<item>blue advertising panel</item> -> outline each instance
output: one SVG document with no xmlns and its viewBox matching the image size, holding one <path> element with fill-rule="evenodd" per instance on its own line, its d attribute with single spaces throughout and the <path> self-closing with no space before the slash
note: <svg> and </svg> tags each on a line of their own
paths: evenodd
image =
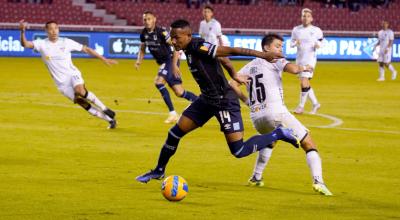
<svg viewBox="0 0 400 220">
<path fill-rule="evenodd" d="M 81 43 L 89 46 L 95 49 L 98 53 L 111 58 L 136 58 L 139 50 L 140 41 L 139 34 L 135 33 L 119 33 L 97 32 L 62 32 L 60 36 L 70 38 Z M 377 51 L 373 52 L 373 48 L 377 41 L 377 38 L 359 37 L 325 37 L 323 44 L 324 46 L 317 51 L 319 60 L 375 60 L 377 57 Z M 2 30 L 0 33 L 0 56 L 6 57 L 9 56 L 26 57 L 39 56 L 37 52 L 33 50 L 24 48 L 20 46 L 19 35 L 19 31 L 15 30 Z M 224 41 L 231 46 L 261 50 L 261 36 L 241 35 L 227 35 Z M 294 59 L 296 55 L 296 48 L 290 48 L 290 37 L 284 36 L 284 45 L 283 50 L 288 59 Z M 392 61 L 400 61 L 400 39 L 395 39 L 392 51 Z M 45 33 L 41 31 L 26 31 L 27 40 L 41 39 L 46 37 Z M 73 54 L 74 57 L 88 57 L 88 55 L 78 52 Z M 152 58 L 147 50 L 145 58 Z M 235 57 L 240 59 L 245 57 Z"/>
</svg>

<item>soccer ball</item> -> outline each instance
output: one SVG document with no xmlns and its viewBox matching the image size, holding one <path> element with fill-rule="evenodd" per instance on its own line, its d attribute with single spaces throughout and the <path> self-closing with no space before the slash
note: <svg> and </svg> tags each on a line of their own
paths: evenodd
<svg viewBox="0 0 400 220">
<path fill-rule="evenodd" d="M 167 200 L 172 201 L 180 201 L 186 197 L 188 190 L 188 185 L 185 179 L 181 177 L 176 175 L 171 175 L 173 176 L 169 176 L 163 181 L 161 191 L 163 195 Z"/>
</svg>

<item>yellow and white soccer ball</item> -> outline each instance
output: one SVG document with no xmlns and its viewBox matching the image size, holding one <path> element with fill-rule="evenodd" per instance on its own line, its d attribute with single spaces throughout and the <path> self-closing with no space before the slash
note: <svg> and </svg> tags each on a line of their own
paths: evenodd
<svg viewBox="0 0 400 220">
<path fill-rule="evenodd" d="M 179 176 L 175 175 L 171 175 L 166 178 L 163 182 L 161 191 L 163 195 L 167 200 L 172 201 L 180 201 L 185 198 L 188 192 L 188 185 L 185 179 Z"/>
</svg>

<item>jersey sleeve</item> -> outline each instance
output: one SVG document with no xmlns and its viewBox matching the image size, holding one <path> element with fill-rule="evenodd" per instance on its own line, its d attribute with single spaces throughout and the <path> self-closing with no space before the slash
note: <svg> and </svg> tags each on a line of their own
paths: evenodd
<svg viewBox="0 0 400 220">
<path fill-rule="evenodd" d="M 321 29 L 319 27 L 316 35 L 316 44 L 320 47 L 324 46 L 323 45 L 323 40 L 324 36 L 323 38 L 323 33 Z"/>
<path fill-rule="evenodd" d="M 222 32 L 221 25 L 219 22 L 216 22 L 215 29 L 216 35 L 217 37 L 221 37 L 222 36 Z"/>
<path fill-rule="evenodd" d="M 291 47 L 295 47 L 296 45 L 297 36 L 296 35 L 296 28 L 293 28 L 292 33 L 291 31 L 291 36 L 290 45 Z"/>
<path fill-rule="evenodd" d="M 171 39 L 170 36 L 169 32 L 167 30 L 163 29 L 161 29 L 161 34 L 163 38 L 166 42 L 170 40 Z"/>
<path fill-rule="evenodd" d="M 389 38 L 389 40 L 394 40 L 394 32 L 392 31 L 390 31 Z"/>
<path fill-rule="evenodd" d="M 66 45 L 70 52 L 71 51 L 82 51 L 83 47 L 83 45 L 75 41 L 70 39 L 66 39 Z"/>
<path fill-rule="evenodd" d="M 203 26 L 204 28 L 204 22 L 202 22 L 204 21 L 200 22 L 199 30 L 199 34 L 201 38 L 204 38 L 204 33 L 203 28 L 204 30 Z"/>
<path fill-rule="evenodd" d="M 278 70 L 282 72 L 283 71 L 284 71 L 285 66 L 290 63 L 288 60 L 284 59 L 279 59 L 275 64 Z"/>
<path fill-rule="evenodd" d="M 211 58 L 215 58 L 218 46 L 207 42 L 194 42 L 196 43 L 192 43 L 191 47 L 189 48 L 191 53 L 193 54 L 197 54 L 203 56 L 205 56 Z"/>
<path fill-rule="evenodd" d="M 45 41 L 38 39 L 33 41 L 32 42 L 34 46 L 34 47 L 33 49 L 39 52 L 41 52 L 43 43 Z"/>
</svg>

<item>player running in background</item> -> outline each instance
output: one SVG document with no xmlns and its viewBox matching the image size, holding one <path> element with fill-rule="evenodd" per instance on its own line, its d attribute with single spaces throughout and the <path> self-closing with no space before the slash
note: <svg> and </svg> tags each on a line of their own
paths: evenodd
<svg viewBox="0 0 400 220">
<path fill-rule="evenodd" d="M 152 179 L 160 179 L 164 177 L 166 166 L 169 160 L 176 152 L 180 139 L 190 132 L 204 125 L 211 117 L 216 117 L 220 125 L 220 129 L 224 134 L 231 153 L 238 158 L 244 157 L 265 148 L 277 140 L 284 140 L 298 147 L 299 142 L 293 135 L 290 129 L 280 127 L 276 129 L 269 134 L 256 135 L 243 142 L 243 124 L 241 114 L 239 101 L 235 93 L 230 86 L 222 70 L 218 57 L 243 55 L 259 57 L 271 61 L 282 57 L 281 53 L 269 52 L 261 52 L 253 50 L 241 48 L 233 48 L 215 45 L 204 41 L 203 39 L 192 37 L 192 30 L 188 22 L 184 20 L 177 20 L 171 24 L 171 35 L 172 43 L 177 51 L 182 50 L 185 52 L 189 68 L 201 91 L 199 98 L 190 105 L 183 113 L 177 124 L 170 129 L 165 143 L 162 148 L 156 168 L 136 178 L 139 182 L 146 183 Z M 240 77 L 237 75 L 231 75 L 232 78 L 239 83 L 247 83 L 247 77 Z"/>
<path fill-rule="evenodd" d="M 247 89 L 249 97 L 242 93 L 239 87 L 240 84 L 232 80 L 229 82 L 242 101 L 249 105 L 251 110 L 250 115 L 253 125 L 260 134 L 266 134 L 276 129 L 279 125 L 283 125 L 293 130 L 294 134 L 300 141 L 301 146 L 306 153 L 306 159 L 312 175 L 313 181 L 313 189 L 318 192 L 324 195 L 332 195 L 324 183 L 322 176 L 322 169 L 321 160 L 316 147 L 307 129 L 289 112 L 284 103 L 283 96 L 282 72 L 297 74 L 304 72 L 312 71 L 312 67 L 309 65 L 302 66 L 290 63 L 285 59 L 281 59 L 274 63 L 270 63 L 263 59 L 256 58 L 243 67 L 239 72 L 240 75 L 248 75 L 251 81 L 247 85 Z M 262 174 L 271 156 L 275 144 L 274 143 L 261 150 L 260 149 L 252 177 L 249 180 L 249 184 L 255 186 L 263 186 Z M 264 37 L 261 44 L 264 52 L 277 52 L 282 53 L 283 39 L 280 35 L 270 34 Z"/>
<path fill-rule="evenodd" d="M 47 38 L 43 40 L 40 39 L 32 41 L 27 41 L 25 34 L 27 23 L 22 20 L 20 22 L 20 39 L 22 47 L 34 49 L 39 52 L 59 91 L 65 96 L 75 103 L 78 104 L 92 115 L 105 120 L 109 123 L 108 129 L 112 129 L 115 128 L 117 123 L 115 117 L 115 112 L 105 106 L 92 92 L 87 90 L 85 86 L 84 81 L 79 70 L 72 64 L 71 51 L 81 51 L 102 60 L 106 65 L 110 66 L 117 63 L 115 60 L 107 59 L 92 49 L 86 46 L 67 38 L 63 38 L 59 37 L 59 25 L 54 21 L 50 21 L 45 24 L 45 30 L 47 34 Z"/>
<path fill-rule="evenodd" d="M 152 12 L 146 11 L 143 15 L 143 22 L 145 27 L 142 31 L 140 38 L 141 42 L 140 49 L 135 66 L 138 69 L 144 57 L 146 48 L 147 47 L 159 66 L 158 74 L 155 79 L 155 85 L 161 94 L 169 110 L 169 117 L 163 122 L 168 123 L 175 123 L 179 118 L 179 116 L 175 110 L 169 93 L 165 86 L 166 82 L 174 92 L 176 96 L 187 99 L 192 102 L 197 99 L 197 96 L 183 88 L 181 78 L 174 75 L 172 71 L 172 65 L 178 65 L 172 62 L 173 52 L 171 48 L 171 43 L 169 33 L 163 28 L 156 26 L 156 17 Z"/>
<path fill-rule="evenodd" d="M 378 41 L 376 45 L 374 46 L 374 50 L 375 52 L 377 46 L 379 46 L 380 47 L 377 60 L 379 63 L 379 77 L 376 81 L 384 81 L 385 79 L 385 71 L 384 67 L 388 68 L 392 73 L 392 78 L 390 79 L 395 80 L 397 77 L 397 71 L 396 71 L 391 63 L 392 49 L 393 44 L 394 40 L 394 32 L 390 29 L 389 28 L 389 22 L 387 21 L 382 21 L 382 28 L 383 29 L 378 32 Z"/>
<path fill-rule="evenodd" d="M 317 60 L 316 50 L 322 46 L 323 34 L 320 28 L 312 25 L 313 18 L 311 9 L 306 8 L 302 10 L 301 15 L 302 24 L 293 28 L 291 38 L 291 47 L 297 47 L 296 65 L 297 64 L 302 66 L 306 65 L 310 65 L 313 70 L 309 72 L 303 72 L 299 74 L 300 82 L 301 85 L 300 100 L 298 107 L 295 109 L 294 113 L 298 114 L 302 114 L 304 111 L 304 107 L 308 97 L 312 101 L 313 107 L 310 113 L 314 115 L 321 106 L 316 97 L 313 89 L 311 86 L 310 81 L 313 76 Z"/>
</svg>

